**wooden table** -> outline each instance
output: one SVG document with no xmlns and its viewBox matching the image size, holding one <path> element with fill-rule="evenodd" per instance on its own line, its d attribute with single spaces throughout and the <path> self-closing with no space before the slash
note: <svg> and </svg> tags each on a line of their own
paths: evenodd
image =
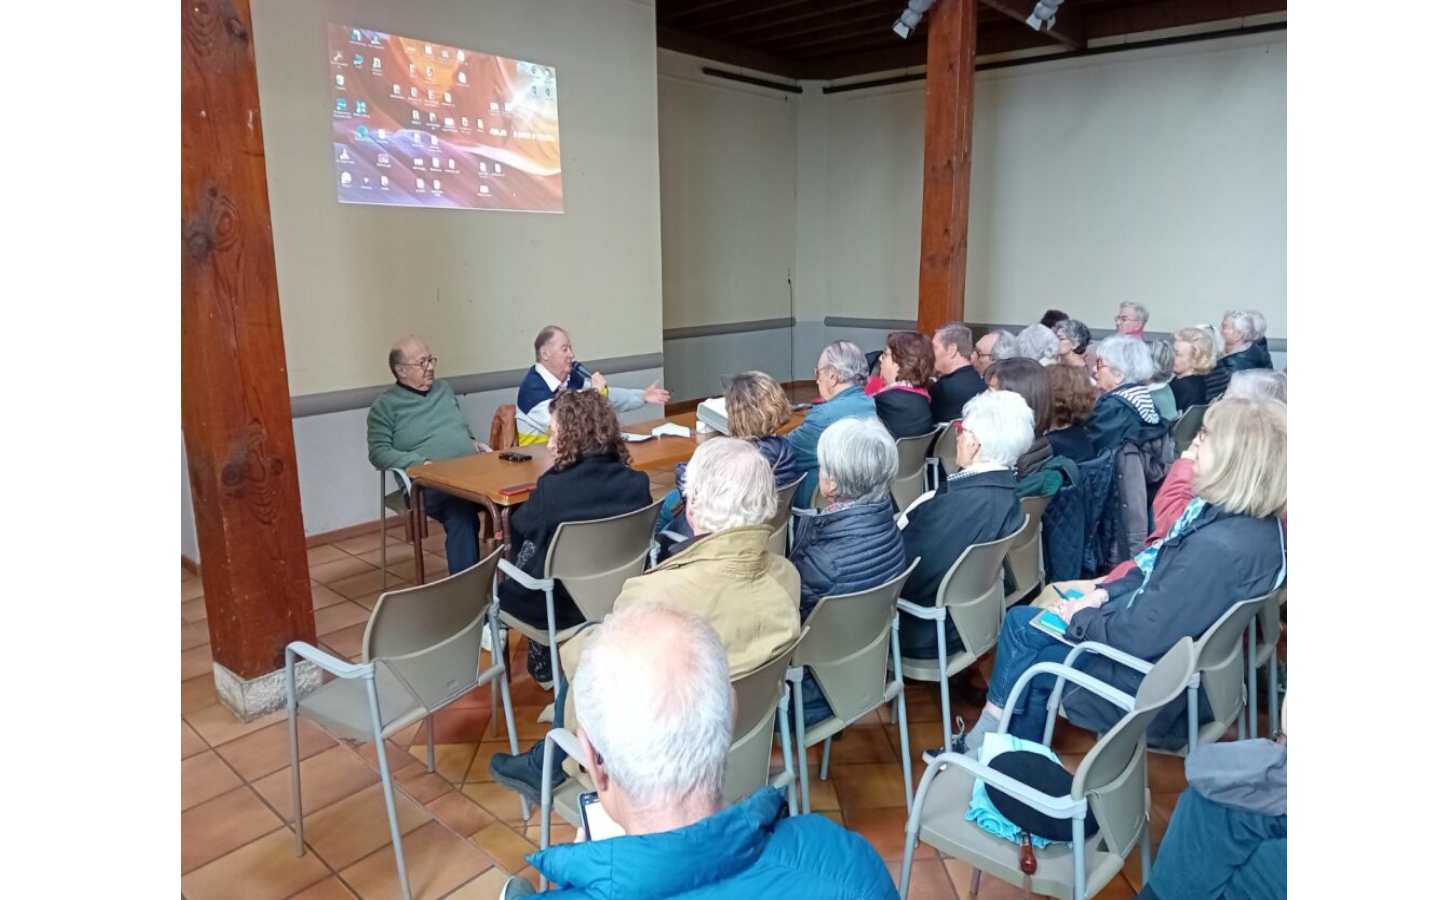
<svg viewBox="0 0 1440 900">
<path fill-rule="evenodd" d="M 553 457 L 545 444 L 512 448 L 531 457 L 527 462 L 502 461 L 496 452 L 411 467 L 407 472 L 412 480 L 411 503 L 412 529 L 416 584 L 424 584 L 425 577 L 420 525 L 424 514 L 424 490 L 432 489 L 476 503 L 485 512 L 489 529 L 495 541 L 508 546 L 510 542 L 510 517 L 513 509 L 528 500 L 529 492 L 501 493 L 517 486 L 534 485 L 540 476 L 553 465 Z M 628 444 L 632 467 L 641 471 L 665 470 L 690 459 L 699 443 L 712 434 L 696 434 L 696 414 L 689 412 L 621 427 L 624 432 L 649 435 L 654 427 L 666 421 L 691 429 L 690 438 L 669 436 Z M 803 422 L 805 413 L 802 409 L 779 432 L 786 433 Z"/>
</svg>

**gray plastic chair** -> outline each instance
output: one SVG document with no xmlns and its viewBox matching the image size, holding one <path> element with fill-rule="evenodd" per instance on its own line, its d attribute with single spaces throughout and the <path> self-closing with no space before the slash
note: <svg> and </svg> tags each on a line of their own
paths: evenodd
<svg viewBox="0 0 1440 900">
<path fill-rule="evenodd" d="M 772 529 L 768 546 L 770 552 L 783 557 L 787 554 L 787 544 L 792 535 L 792 503 L 803 477 L 787 485 L 777 488 L 777 506 L 776 513 L 768 522 Z"/>
<path fill-rule="evenodd" d="M 392 512 L 404 518 L 407 538 L 411 538 L 415 522 L 411 515 L 410 500 L 412 483 L 405 469 L 391 468 L 380 472 L 380 495 L 381 499 L 380 514 L 381 533 L 380 546 L 381 553 L 382 591 L 388 588 L 388 531 L 387 522 L 388 514 Z M 387 493 L 386 474 L 393 475 L 397 485 L 397 490 Z M 419 517 L 422 537 L 428 536 L 428 524 L 425 515 Z"/>
<path fill-rule="evenodd" d="M 1081 900 L 1097 895 L 1123 868 L 1125 860 L 1138 844 L 1141 852 L 1142 881 L 1148 881 L 1150 864 L 1149 795 L 1147 788 L 1146 729 L 1163 706 L 1179 695 L 1196 663 L 1194 642 L 1185 637 L 1150 670 L 1134 698 L 1092 677 L 1057 663 L 1039 663 L 1022 675 L 1006 702 L 1000 733 L 1007 731 L 1015 702 L 1036 675 L 1049 674 L 1082 687 L 1126 710 L 1120 721 L 1101 738 L 1078 765 L 1069 796 L 1048 796 L 983 764 L 975 757 L 945 751 L 927 766 L 908 820 L 900 886 L 901 897 L 907 896 L 916 844 L 921 841 L 974 867 L 970 895 L 976 894 L 982 871 L 1018 887 L 1025 883 L 1018 865 L 1018 845 L 989 834 L 964 818 L 977 779 L 1047 814 L 1072 820 L 1073 840 L 1034 850 L 1038 868 L 1032 877 L 1031 892 L 1040 895 Z M 1100 828 L 1089 840 L 1083 834 L 1085 816 L 1092 810 Z"/>
<path fill-rule="evenodd" d="M 1202 425 L 1205 414 L 1208 409 L 1208 404 L 1196 404 L 1184 411 L 1172 428 L 1172 437 L 1177 455 L 1184 452 L 1196 437 Z"/>
<path fill-rule="evenodd" d="M 746 798 L 766 784 L 785 789 L 791 816 L 797 813 L 788 711 L 791 696 L 784 676 L 795 649 L 806 635 L 803 629 L 801 636 L 770 661 L 749 673 L 730 679 L 736 694 L 736 722 L 722 787 L 722 800 L 726 807 Z M 576 778 L 569 778 L 557 788 L 551 788 L 555 762 L 553 749 L 557 746 L 578 763 L 583 764 L 583 757 L 577 737 L 565 728 L 552 728 L 546 735 L 542 769 L 540 817 L 541 833 L 539 847 L 543 850 L 550 845 L 551 810 L 576 827 L 580 827 L 579 799 L 583 789 Z M 768 773 L 777 723 L 781 736 L 784 770 L 772 778 Z M 541 889 L 548 884 L 542 874 Z"/>
<path fill-rule="evenodd" d="M 1196 644 L 1196 666 L 1187 679 L 1187 745 L 1178 750 L 1151 748 L 1156 752 L 1171 755 L 1186 756 L 1200 745 L 1220 741 L 1232 723 L 1239 722 L 1239 737 L 1246 737 L 1245 721 L 1242 717 L 1246 698 L 1243 650 L 1245 633 L 1269 598 L 1269 594 L 1235 604 L 1203 634 Z M 1105 656 L 1139 672 L 1147 673 L 1153 668 L 1151 664 L 1104 644 L 1084 641 L 1067 654 L 1066 665 L 1072 665 L 1080 655 L 1087 652 Z M 1199 726 L 1199 694 L 1203 688 L 1214 718 L 1203 726 Z M 1065 714 L 1060 697 L 1062 684 L 1058 681 L 1048 703 L 1050 710 Z"/>
<path fill-rule="evenodd" d="M 651 551 L 651 543 L 662 500 L 640 509 L 610 518 L 562 523 L 556 530 L 548 549 L 541 579 L 533 578 L 505 559 L 500 559 L 499 570 L 528 589 L 543 591 L 546 598 L 547 628 L 539 629 L 501 609 L 498 621 L 507 628 L 513 628 L 534 642 L 548 647 L 555 679 L 553 690 L 558 693 L 561 674 L 558 655 L 558 645 L 573 636 L 590 623 L 598 622 L 608 615 L 626 580 L 643 572 Z M 557 581 L 562 582 L 584 618 L 584 622 L 562 630 L 556 627 L 554 589 Z M 502 634 L 502 643 L 508 659 L 508 635 Z"/>
<path fill-rule="evenodd" d="M 971 545 L 961 554 L 942 580 L 934 606 L 920 606 L 902 597 L 897 604 L 901 611 L 934 622 L 937 631 L 939 654 L 937 659 L 901 658 L 903 678 L 917 681 L 936 682 L 940 685 L 945 748 L 950 746 L 952 730 L 948 679 L 977 661 L 996 644 L 1004 614 L 1004 593 L 1001 569 L 1006 552 L 1028 526 L 1028 518 L 1013 534 L 989 543 Z M 964 647 L 952 654 L 946 646 L 944 623 L 947 616 L 953 621 Z"/>
<path fill-rule="evenodd" d="M 927 489 L 927 456 L 940 431 L 939 426 L 922 435 L 898 439 L 896 443 L 899 459 L 897 475 L 890 489 L 898 510 L 903 511 Z"/>
<path fill-rule="evenodd" d="M 525 878 L 519 875 L 511 875 L 502 887 L 498 900 L 513 900 L 520 897 L 535 895 L 536 891 L 533 885 Z"/>
<path fill-rule="evenodd" d="M 479 667 L 482 626 L 495 609 L 487 603 L 501 551 L 497 550 L 471 568 L 436 582 L 382 594 L 371 614 L 362 643 L 362 664 L 350 664 L 301 641 L 286 646 L 286 679 L 296 856 L 305 854 L 297 719 L 303 715 L 340 738 L 375 743 L 400 883 L 405 900 L 411 897 L 395 806 L 393 785 L 384 740 L 422 719 L 427 720 L 428 767 L 434 772 L 433 713 L 482 684 L 499 682 L 511 752 L 518 752 L 512 705 L 503 660 L 495 660 L 483 671 Z M 301 658 L 338 677 L 302 698 L 297 697 L 295 666 Z M 528 818 L 528 803 L 522 799 L 522 813 Z"/>
<path fill-rule="evenodd" d="M 957 445 L 959 430 L 955 427 L 958 420 L 939 424 L 939 429 L 929 456 L 926 461 L 929 475 L 929 489 L 934 490 L 938 488 L 939 483 L 951 474 L 956 466 Z"/>
<path fill-rule="evenodd" d="M 823 781 L 827 775 L 832 735 L 885 703 L 896 702 L 907 807 L 912 797 L 908 733 L 902 678 L 892 675 L 892 660 L 900 659 L 897 602 L 900 590 L 919 561 L 918 557 L 898 577 L 867 591 L 822 597 L 806 619 L 806 632 L 794 654 L 786 677 L 791 685 L 802 812 L 811 812 L 806 749 L 818 743 L 824 742 L 820 776 Z M 817 684 L 834 714 L 828 719 L 806 728 L 801 688 L 806 668 L 812 670 Z"/>
<path fill-rule="evenodd" d="M 1006 595 L 1005 604 L 1008 609 L 1045 583 L 1041 524 L 1043 515 L 1050 502 L 1050 497 L 1033 496 L 1021 499 L 1021 506 L 1027 517 L 1026 525 L 1014 543 L 1009 549 L 1006 557 L 1017 584 L 1015 589 Z"/>
<path fill-rule="evenodd" d="M 1248 668 L 1247 702 L 1249 707 L 1249 732 L 1252 737 L 1259 737 L 1258 724 L 1258 669 L 1267 667 L 1267 711 L 1269 727 L 1272 733 L 1279 730 L 1279 696 L 1278 643 L 1281 632 L 1281 607 L 1287 586 L 1282 587 L 1266 596 L 1264 604 L 1255 620 L 1246 632 Z"/>
</svg>

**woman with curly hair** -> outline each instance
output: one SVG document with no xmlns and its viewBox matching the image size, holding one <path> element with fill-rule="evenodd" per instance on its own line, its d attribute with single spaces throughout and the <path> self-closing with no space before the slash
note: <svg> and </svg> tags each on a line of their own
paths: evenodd
<svg viewBox="0 0 1440 900">
<path fill-rule="evenodd" d="M 516 565 L 532 577 L 541 577 L 551 540 L 561 523 L 612 517 L 643 508 L 651 502 L 648 476 L 629 467 L 630 459 L 614 411 L 604 396 L 594 390 L 564 391 L 552 401 L 549 446 L 554 458 L 552 467 L 540 476 L 527 501 L 514 513 L 511 526 Z M 500 607 L 506 612 L 540 629 L 548 627 L 544 592 L 528 590 L 510 579 L 500 585 Z M 585 620 L 562 584 L 557 583 L 554 591 L 556 628 L 564 630 Z M 553 680 L 548 651 L 532 642 L 527 666 L 533 678 L 548 689 Z"/>
<path fill-rule="evenodd" d="M 1084 428 L 1092 414 L 1095 402 L 1093 386 L 1084 368 L 1062 365 L 1046 369 L 1052 399 L 1049 438 L 1053 454 L 1068 458 L 1077 464 L 1092 461 L 1097 455 L 1094 446 Z"/>
</svg>

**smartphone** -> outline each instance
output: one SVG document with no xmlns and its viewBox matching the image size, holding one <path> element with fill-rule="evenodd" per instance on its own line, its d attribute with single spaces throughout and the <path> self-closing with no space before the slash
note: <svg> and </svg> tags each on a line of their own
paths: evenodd
<svg viewBox="0 0 1440 900">
<path fill-rule="evenodd" d="M 527 454 L 511 451 L 505 451 L 498 454 L 499 459 L 510 462 L 522 462 L 532 460 L 531 456 Z"/>
<path fill-rule="evenodd" d="M 598 793 L 591 791 L 582 793 L 579 798 L 579 802 L 582 825 L 589 840 L 602 840 L 625 835 L 625 831 L 608 814 L 599 800 Z"/>
<path fill-rule="evenodd" d="M 535 483 L 526 483 L 528 484 L 516 485 L 500 489 L 498 493 L 502 496 L 508 497 L 530 492 L 536 487 Z"/>
</svg>

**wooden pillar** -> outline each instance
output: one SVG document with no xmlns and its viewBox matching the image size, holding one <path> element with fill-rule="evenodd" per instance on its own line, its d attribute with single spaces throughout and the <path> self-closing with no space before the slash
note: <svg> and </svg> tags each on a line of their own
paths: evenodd
<svg viewBox="0 0 1440 900">
<path fill-rule="evenodd" d="M 927 95 L 918 322 L 919 329 L 928 333 L 949 320 L 963 320 L 968 230 L 976 39 L 976 0 L 941 0 L 930 10 L 926 82 Z"/>
<path fill-rule="evenodd" d="M 295 639 L 314 641 L 315 629 L 301 512 L 267 189 L 249 0 L 182 0 L 182 419 L 192 490 L 210 637 L 219 697 L 236 714 L 247 720 L 284 704 L 284 646 Z"/>
</svg>

